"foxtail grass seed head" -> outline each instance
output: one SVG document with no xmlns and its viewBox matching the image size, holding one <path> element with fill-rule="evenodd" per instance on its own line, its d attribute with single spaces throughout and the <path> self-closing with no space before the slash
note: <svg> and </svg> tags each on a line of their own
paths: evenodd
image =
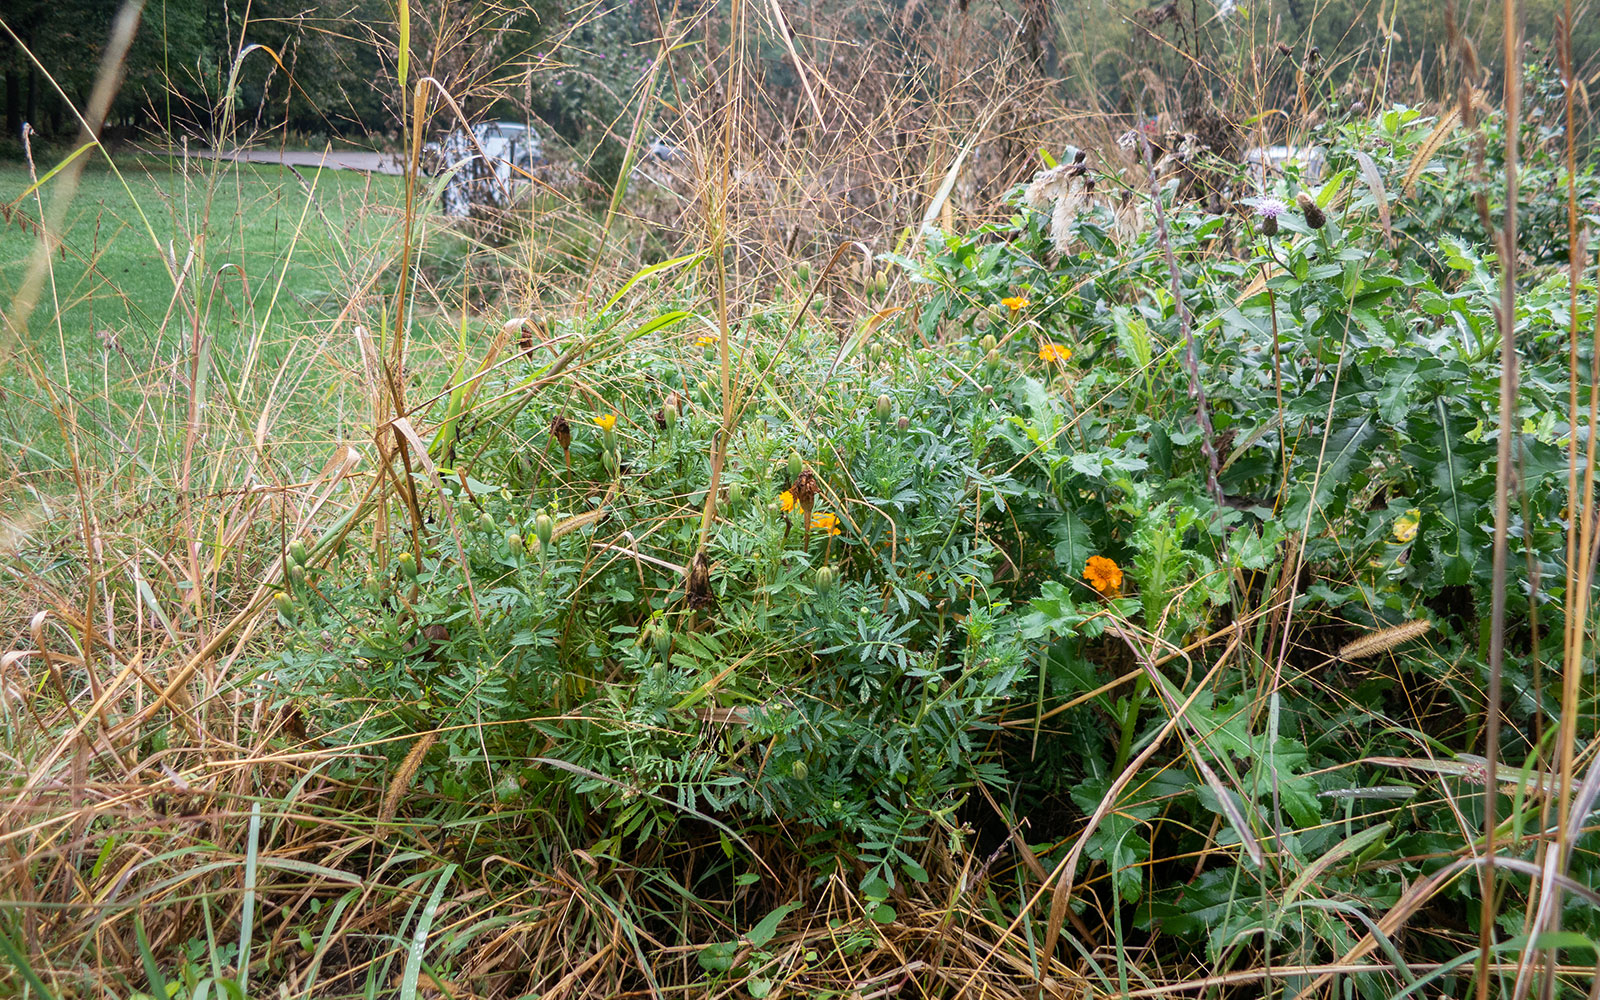
<svg viewBox="0 0 1600 1000">
<path fill-rule="evenodd" d="M 1309 193 L 1302 191 L 1297 195 L 1296 202 L 1305 218 L 1307 225 L 1314 230 L 1318 230 L 1324 227 L 1327 221 L 1326 215 Z"/>
<path fill-rule="evenodd" d="M 542 511 L 534 517 L 534 526 L 535 536 L 543 548 L 550 544 L 553 535 L 554 521 L 549 513 Z"/>
<path fill-rule="evenodd" d="M 881 423 L 887 421 L 892 414 L 892 401 L 887 394 L 880 394 L 875 403 L 875 413 L 877 420 Z"/>
<path fill-rule="evenodd" d="M 1431 619 L 1417 619 L 1402 624 L 1374 632 L 1346 644 L 1337 653 L 1341 659 L 1357 659 L 1382 653 L 1426 634 L 1431 628 Z"/>
</svg>

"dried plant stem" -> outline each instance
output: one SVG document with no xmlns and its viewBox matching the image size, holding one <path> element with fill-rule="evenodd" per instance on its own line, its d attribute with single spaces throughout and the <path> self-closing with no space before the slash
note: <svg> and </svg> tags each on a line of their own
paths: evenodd
<svg viewBox="0 0 1600 1000">
<path fill-rule="evenodd" d="M 1497 315 L 1501 344 L 1501 365 L 1496 476 L 1495 519 L 1492 557 L 1489 674 L 1485 751 L 1487 775 L 1484 803 L 1485 861 L 1481 869 L 1480 961 L 1477 1000 L 1488 1000 L 1489 986 L 1486 966 L 1493 941 L 1495 902 L 1494 884 L 1497 770 L 1504 656 L 1510 492 L 1513 484 L 1513 440 L 1518 378 L 1518 361 L 1515 321 L 1518 189 L 1517 185 L 1520 96 L 1519 60 L 1520 46 L 1517 0 L 1503 0 L 1505 137 L 1505 168 L 1506 198 L 1504 224 L 1500 232 L 1501 300 Z"/>
</svg>

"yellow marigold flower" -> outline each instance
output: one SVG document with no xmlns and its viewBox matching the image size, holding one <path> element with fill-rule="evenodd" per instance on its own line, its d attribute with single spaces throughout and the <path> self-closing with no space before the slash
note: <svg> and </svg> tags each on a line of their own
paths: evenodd
<svg viewBox="0 0 1600 1000">
<path fill-rule="evenodd" d="M 712 335 L 702 335 L 695 342 L 697 347 L 707 347 L 719 344 L 719 337 Z"/>
<path fill-rule="evenodd" d="M 1072 349 L 1063 345 L 1050 343 L 1042 346 L 1039 350 L 1038 355 L 1041 360 L 1047 362 L 1067 362 L 1072 356 Z"/>
<path fill-rule="evenodd" d="M 1014 314 L 1027 307 L 1031 304 L 1030 300 L 1021 296 L 1012 296 L 1001 299 L 1001 304 L 1005 306 Z"/>
<path fill-rule="evenodd" d="M 1399 543 L 1411 543 L 1415 538 L 1418 530 L 1420 519 L 1420 511 L 1416 509 L 1409 509 L 1396 520 L 1393 527 L 1393 535 Z"/>
<path fill-rule="evenodd" d="M 595 421 L 596 425 L 601 429 L 607 431 L 614 429 L 617 421 L 617 416 L 613 413 L 607 413 L 597 417 Z"/>
<path fill-rule="evenodd" d="M 813 516 L 810 525 L 812 529 L 821 531 L 828 535 L 833 536 L 841 534 L 840 522 L 836 516 L 830 513 L 820 513 Z"/>
<path fill-rule="evenodd" d="M 1084 577 L 1091 587 L 1104 596 L 1114 596 L 1119 595 L 1123 580 L 1123 571 L 1113 559 L 1097 555 L 1089 558 L 1084 570 Z"/>
<path fill-rule="evenodd" d="M 778 498 L 783 511 L 786 513 L 792 511 L 796 503 L 794 495 L 790 491 L 786 490 L 781 492 Z"/>
</svg>

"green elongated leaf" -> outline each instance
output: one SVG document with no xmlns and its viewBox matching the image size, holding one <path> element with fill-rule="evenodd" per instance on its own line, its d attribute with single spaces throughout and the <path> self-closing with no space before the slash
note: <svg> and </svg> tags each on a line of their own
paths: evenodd
<svg viewBox="0 0 1600 1000">
<path fill-rule="evenodd" d="M 409 0 L 397 0 L 397 22 L 398 44 L 397 77 L 400 91 L 403 95 L 406 89 L 409 61 L 409 49 L 411 37 L 410 23 Z"/>
<path fill-rule="evenodd" d="M 458 866 L 452 862 L 446 866 L 437 880 L 427 903 L 418 919 L 407 955 L 400 991 L 401 1000 L 415 1000 L 422 962 L 432 924 L 445 890 Z"/>
<path fill-rule="evenodd" d="M 637 283 L 646 278 L 698 262 L 706 256 L 705 250 L 677 257 L 645 267 L 630 277 L 623 285 L 605 304 L 600 311 L 605 312 L 620 301 Z"/>
<path fill-rule="evenodd" d="M 775 936 L 778 926 L 787 915 L 800 907 L 801 903 L 795 902 L 780 906 L 769 913 L 754 927 L 745 936 L 750 945 L 759 948 L 765 946 Z"/>
</svg>

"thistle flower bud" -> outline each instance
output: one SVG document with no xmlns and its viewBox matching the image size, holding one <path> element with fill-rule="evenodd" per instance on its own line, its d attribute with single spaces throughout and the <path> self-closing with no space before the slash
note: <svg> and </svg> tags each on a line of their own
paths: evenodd
<svg viewBox="0 0 1600 1000">
<path fill-rule="evenodd" d="M 887 394 L 880 394 L 875 403 L 875 415 L 880 422 L 886 422 L 892 414 L 892 401 Z"/>
<path fill-rule="evenodd" d="M 1277 235 L 1279 230 L 1278 218 L 1275 216 L 1268 216 L 1263 219 L 1261 230 L 1264 235 L 1268 237 L 1273 237 Z"/>
<path fill-rule="evenodd" d="M 1327 221 L 1326 215 L 1307 192 L 1302 191 L 1297 196 L 1296 201 L 1304 216 L 1308 226 L 1314 230 L 1323 228 Z"/>
<path fill-rule="evenodd" d="M 554 519 L 546 512 L 542 511 L 536 515 L 534 522 L 535 535 L 541 546 L 548 546 L 551 541 L 554 525 Z"/>
</svg>

